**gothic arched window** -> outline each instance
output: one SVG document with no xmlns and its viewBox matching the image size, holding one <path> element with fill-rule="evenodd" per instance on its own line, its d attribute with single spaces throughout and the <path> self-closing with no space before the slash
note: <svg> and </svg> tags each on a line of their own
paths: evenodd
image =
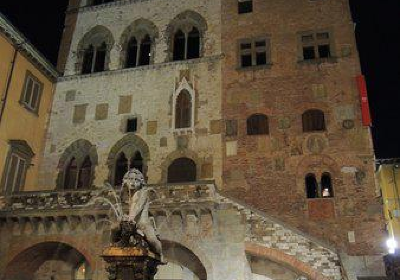
<svg viewBox="0 0 400 280">
<path fill-rule="evenodd" d="M 181 31 L 183 30 L 179 30 L 175 33 L 174 37 L 173 54 L 173 60 L 176 61 L 183 60 L 185 59 L 186 39 L 186 35 Z"/>
<path fill-rule="evenodd" d="M 305 181 L 307 196 L 307 198 L 317 198 L 318 196 L 318 183 L 315 175 L 313 174 L 309 174 L 305 177 Z"/>
<path fill-rule="evenodd" d="M 109 59 L 110 50 L 114 44 L 114 40 L 112 34 L 106 27 L 102 26 L 96 26 L 87 33 L 84 36 L 80 41 L 78 47 L 78 70 L 83 74 L 87 74 L 105 71 L 108 70 Z"/>
<path fill-rule="evenodd" d="M 92 174 L 92 163 L 89 156 L 87 156 L 81 166 L 79 170 L 78 178 L 77 189 L 85 188 L 89 188 L 91 186 Z"/>
<path fill-rule="evenodd" d="M 82 69 L 82 74 L 86 74 L 98 72 L 101 72 L 105 70 L 106 57 L 107 53 L 107 46 L 105 42 L 104 42 L 97 46 L 90 45 L 84 52 L 83 62 Z"/>
<path fill-rule="evenodd" d="M 128 164 L 129 166 L 128 160 L 126 157 L 124 153 L 120 153 L 116 162 L 115 169 L 115 178 L 114 185 L 117 186 L 118 186 L 122 184 L 124 175 L 127 173 L 128 169 Z"/>
<path fill-rule="evenodd" d="M 330 173 L 326 172 L 322 174 L 321 181 L 321 193 L 323 198 L 332 197 L 334 196 L 333 191 L 332 181 Z"/>
<path fill-rule="evenodd" d="M 168 180 L 167 178 L 168 183 L 173 183 L 192 182 L 196 181 L 196 165 L 194 161 L 188 158 L 179 158 L 175 160 L 174 160 L 170 166 L 168 168 Z"/>
<path fill-rule="evenodd" d="M 139 56 L 139 65 L 148 65 L 150 64 L 151 52 L 151 44 L 152 46 L 151 40 L 149 35 L 146 35 L 142 40 L 140 45 Z"/>
<path fill-rule="evenodd" d="M 192 119 L 192 100 L 191 96 L 189 92 L 185 90 L 182 90 L 179 94 L 176 100 L 175 109 L 175 127 L 176 129 L 185 128 L 189 128 L 191 127 Z"/>
<path fill-rule="evenodd" d="M 187 42 L 187 59 L 192 59 L 201 57 L 200 56 L 200 34 L 199 30 L 195 27 L 193 27 L 193 29 L 189 32 Z"/>
<path fill-rule="evenodd" d="M 254 114 L 247 119 L 247 134 L 250 135 L 265 135 L 269 134 L 269 128 L 268 117 L 262 114 Z"/>
<path fill-rule="evenodd" d="M 303 128 L 303 132 L 323 131 L 326 129 L 324 112 L 320 110 L 314 109 L 310 110 L 307 110 L 307 111 L 303 113 L 302 118 Z"/>
<path fill-rule="evenodd" d="M 207 29 L 207 23 L 203 17 L 199 14 L 193 11 L 186 11 L 176 16 L 172 21 L 168 27 L 167 32 L 169 36 L 170 47 L 169 58 L 170 60 L 175 61 L 200 58 L 202 53 L 203 48 L 202 47 L 204 34 Z"/>
<path fill-rule="evenodd" d="M 72 158 L 69 163 L 66 169 L 65 174 L 64 189 L 69 190 L 75 189 L 76 188 L 78 173 L 78 169 L 77 160 L 74 158 Z"/>
<path fill-rule="evenodd" d="M 137 60 L 138 46 L 137 41 L 135 37 L 132 37 L 129 41 L 128 43 L 127 50 L 126 62 L 125 67 L 128 68 L 136 67 L 137 65 Z"/>
</svg>

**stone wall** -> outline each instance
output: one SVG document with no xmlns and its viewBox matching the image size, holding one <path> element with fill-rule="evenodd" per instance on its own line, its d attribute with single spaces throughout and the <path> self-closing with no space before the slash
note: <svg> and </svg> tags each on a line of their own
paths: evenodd
<svg viewBox="0 0 400 280">
<path fill-rule="evenodd" d="M 384 230 L 380 203 L 375 193 L 373 148 L 369 128 L 362 126 L 359 96 L 355 78 L 361 73 L 354 34 L 354 29 L 347 0 L 333 1 L 290 0 L 286 2 L 254 0 L 252 13 L 238 15 L 236 0 L 223 1 L 222 12 L 222 49 L 225 56 L 222 68 L 223 76 L 223 117 L 226 121 L 228 130 L 224 138 L 223 191 L 284 221 L 309 234 L 326 241 L 350 254 L 357 255 L 374 255 L 383 252 Z M 330 30 L 332 58 L 326 60 L 306 61 L 299 59 L 299 32 L 312 30 Z M 238 69 L 238 40 L 268 36 L 271 43 L 271 65 Z M 330 172 L 333 182 L 334 198 L 318 199 L 307 199 L 305 188 L 305 177 L 309 172 L 320 176 L 324 172 Z M 325 131 L 313 133 L 302 133 L 302 113 L 310 108 L 324 110 L 327 127 Z M 253 113 L 262 113 L 269 117 L 269 135 L 249 136 L 246 132 L 246 119 Z"/>
</svg>

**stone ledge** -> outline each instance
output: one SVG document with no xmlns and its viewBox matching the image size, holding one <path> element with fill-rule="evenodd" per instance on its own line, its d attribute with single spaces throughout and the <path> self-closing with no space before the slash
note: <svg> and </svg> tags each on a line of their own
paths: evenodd
<svg viewBox="0 0 400 280">
<path fill-rule="evenodd" d="M 218 61 L 222 59 L 223 55 L 221 54 L 219 55 L 210 56 L 197 59 L 193 59 L 180 61 L 161 63 L 143 66 L 132 68 L 126 69 L 122 69 L 110 70 L 101 72 L 82 75 L 73 75 L 61 77 L 58 80 L 58 82 L 70 81 L 80 79 L 84 79 L 96 77 L 115 75 L 123 74 L 131 72 L 137 72 L 142 71 L 155 70 L 164 68 L 169 67 L 173 67 L 179 65 L 192 65 L 205 63 Z"/>
</svg>

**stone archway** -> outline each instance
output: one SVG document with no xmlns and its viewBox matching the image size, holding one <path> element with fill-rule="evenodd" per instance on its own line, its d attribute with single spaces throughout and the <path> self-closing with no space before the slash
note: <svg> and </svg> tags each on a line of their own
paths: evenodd
<svg viewBox="0 0 400 280">
<path fill-rule="evenodd" d="M 70 245 L 60 242 L 49 241 L 36 244 L 18 253 L 8 264 L 2 279 L 7 280 L 30 280 L 43 279 L 43 277 L 47 277 L 51 279 L 69 280 L 75 278 L 75 272 L 84 266 L 85 277 L 82 279 L 91 279 L 91 273 L 92 273 L 90 261 L 79 251 Z"/>
<path fill-rule="evenodd" d="M 313 268 L 309 265 L 299 260 L 295 256 L 291 256 L 277 249 L 269 248 L 257 245 L 253 243 L 247 242 L 245 245 L 245 250 L 247 257 L 252 256 L 257 258 L 261 258 L 272 262 L 278 265 L 282 265 L 292 271 L 299 274 L 298 280 L 304 276 L 308 279 L 313 280 L 329 280 L 330 278 L 323 275 L 318 271 Z"/>
<path fill-rule="evenodd" d="M 197 255 L 189 249 L 179 243 L 170 241 L 162 241 L 163 249 L 163 254 L 165 259 L 168 263 L 168 265 L 164 267 L 160 267 L 158 273 L 155 278 L 157 280 L 173 279 L 180 280 L 187 280 L 191 279 L 196 280 L 207 280 L 207 272 L 205 267 Z"/>
</svg>

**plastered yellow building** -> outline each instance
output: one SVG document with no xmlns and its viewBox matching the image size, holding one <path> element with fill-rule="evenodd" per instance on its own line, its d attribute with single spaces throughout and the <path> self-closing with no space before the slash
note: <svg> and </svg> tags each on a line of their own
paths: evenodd
<svg viewBox="0 0 400 280">
<path fill-rule="evenodd" d="M 38 167 L 44 147 L 45 136 L 55 84 L 58 74 L 55 69 L 15 27 L 0 13 L 0 143 L 0 193 L 10 194 L 14 192 L 25 190 L 34 190 L 37 186 Z"/>
<path fill-rule="evenodd" d="M 387 230 L 390 238 L 394 238 L 398 243 L 400 240 L 400 196 L 399 198 L 400 190 L 400 160 L 396 160 L 386 160 L 382 162 L 377 171 L 376 176 L 379 185 L 381 189 L 383 202 L 384 213 L 387 223 Z"/>
</svg>

